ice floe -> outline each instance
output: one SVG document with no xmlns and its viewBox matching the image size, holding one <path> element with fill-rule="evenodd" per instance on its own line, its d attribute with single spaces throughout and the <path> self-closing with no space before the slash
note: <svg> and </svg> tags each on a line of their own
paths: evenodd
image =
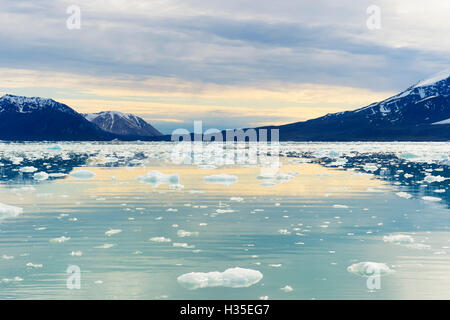
<svg viewBox="0 0 450 320">
<path fill-rule="evenodd" d="M 181 275 L 177 279 L 180 285 L 190 290 L 195 290 L 200 288 L 215 287 L 221 287 L 240 288 L 249 287 L 259 282 L 263 278 L 263 274 L 256 270 L 241 268 L 237 267 L 228 269 L 223 272 L 210 272 L 206 273 L 200 272 L 193 272 Z"/>
<path fill-rule="evenodd" d="M 95 177 L 95 173 L 89 170 L 76 170 L 78 171 L 71 172 L 69 175 L 73 178 L 79 180 L 89 180 L 94 178 Z"/>
<path fill-rule="evenodd" d="M 41 172 L 34 173 L 33 178 L 36 180 L 41 181 L 46 180 L 50 177 L 49 176 L 46 172 L 41 171 Z"/>
<path fill-rule="evenodd" d="M 72 238 L 68 237 L 62 236 L 61 237 L 50 239 L 49 241 L 53 243 L 62 243 L 70 240 Z"/>
<path fill-rule="evenodd" d="M 23 213 L 23 209 L 19 207 L 8 205 L 1 203 L 0 204 L 0 220 L 7 218 L 9 218 L 16 217 L 22 213 Z"/>
<path fill-rule="evenodd" d="M 164 243 L 171 242 L 171 239 L 170 238 L 160 237 L 153 237 L 149 239 L 149 240 L 153 242 L 157 242 Z"/>
<path fill-rule="evenodd" d="M 177 174 L 165 174 L 159 171 L 155 170 L 154 170 L 150 172 L 149 172 L 143 176 L 138 177 L 137 180 L 141 182 L 143 182 L 149 184 L 154 187 L 157 187 L 162 184 L 166 184 L 175 185 L 179 184 L 179 175 Z"/>
<path fill-rule="evenodd" d="M 122 231 L 121 229 L 111 229 L 107 231 L 106 230 L 105 235 L 110 236 L 123 232 Z"/>
<path fill-rule="evenodd" d="M 360 263 L 353 264 L 347 268 L 348 272 L 362 276 L 368 277 L 374 275 L 374 274 L 385 275 L 393 273 L 395 271 L 388 267 L 385 263 L 369 262 L 358 262 Z"/>
<path fill-rule="evenodd" d="M 213 175 L 205 176 L 204 178 L 204 182 L 208 184 L 217 184 L 229 186 L 237 182 L 238 181 L 238 177 L 233 175 L 225 174 L 216 174 L 218 175 Z"/>
</svg>

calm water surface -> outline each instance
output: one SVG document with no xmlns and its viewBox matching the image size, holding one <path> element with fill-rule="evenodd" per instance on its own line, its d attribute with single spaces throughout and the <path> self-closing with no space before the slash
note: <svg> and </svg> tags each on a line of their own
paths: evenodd
<svg viewBox="0 0 450 320">
<path fill-rule="evenodd" d="M 0 299 L 257 299 L 264 297 L 271 299 L 450 299 L 450 218 L 448 190 L 449 164 L 449 144 L 282 144 L 282 167 L 278 170 L 288 178 L 261 179 L 262 169 L 257 165 L 230 165 L 216 168 L 190 165 L 175 165 L 169 161 L 170 144 L 161 143 L 109 144 L 90 143 L 78 144 L 62 143 L 55 146 L 51 144 L 0 144 L 0 203 L 24 209 L 16 216 L 0 205 Z M 249 287 L 231 288 L 221 286 L 189 290 L 176 279 L 185 273 L 220 271 L 235 267 L 260 271 L 264 278 Z M 348 266 L 365 261 L 385 263 L 393 272 L 381 278 L 381 289 L 368 290 L 365 278 L 347 271 Z M 77 265 L 81 271 L 81 288 L 70 290 L 66 287 L 67 267 Z M 169 175 L 179 174 L 178 184 L 167 181 L 151 182 L 141 178 L 153 170 Z M 409 235 L 415 245 L 384 241 L 384 235 Z M 236 176 L 236 181 L 207 181 L 204 176 L 226 174 Z M 35 180 L 34 173 L 42 171 L 67 175 L 51 176 L 44 180 Z M 72 176 L 78 170 L 90 170 L 94 178 Z M 150 239 L 163 237 L 168 242 L 157 242 Z"/>
</svg>

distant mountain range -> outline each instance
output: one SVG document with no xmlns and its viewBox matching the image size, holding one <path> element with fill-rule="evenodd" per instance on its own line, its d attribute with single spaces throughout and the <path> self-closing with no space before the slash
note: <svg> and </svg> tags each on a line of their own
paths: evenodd
<svg viewBox="0 0 450 320">
<path fill-rule="evenodd" d="M 104 111 L 97 113 L 91 113 L 83 114 L 86 119 L 95 124 L 103 130 L 112 133 L 127 136 L 145 136 L 147 137 L 160 136 L 164 135 L 141 118 L 130 113 L 125 114 L 117 111 Z"/>
<path fill-rule="evenodd" d="M 338 112 L 311 120 L 278 126 L 266 126 L 260 128 L 269 129 L 279 129 L 280 140 L 285 141 L 444 141 L 450 141 L 450 68 L 418 83 L 390 98 L 353 111 Z M 68 106 L 50 99 L 21 97 L 7 94 L 0 99 L 0 140 L 18 141 L 45 140 L 75 141 L 86 140 L 170 140 L 170 135 L 164 135 L 138 116 L 112 111 L 106 111 L 98 113 L 80 114 Z"/>
<path fill-rule="evenodd" d="M 118 139 L 123 140 L 136 140 L 143 138 L 161 136 L 160 132 L 140 118 L 131 114 L 125 114 L 110 111 L 93 114 L 81 115 L 68 106 L 50 99 L 18 96 L 7 94 L 0 98 L 0 140 L 15 141 L 40 141 L 44 140 L 51 141 L 68 141 L 97 140 L 101 141 Z"/>
<path fill-rule="evenodd" d="M 338 112 L 307 121 L 278 126 L 269 126 L 263 128 L 280 130 L 280 140 L 305 141 L 392 141 L 396 140 L 411 141 L 445 141 L 450 140 L 450 69 L 436 74 L 429 78 L 421 81 L 402 92 L 390 98 L 353 111 Z"/>
</svg>

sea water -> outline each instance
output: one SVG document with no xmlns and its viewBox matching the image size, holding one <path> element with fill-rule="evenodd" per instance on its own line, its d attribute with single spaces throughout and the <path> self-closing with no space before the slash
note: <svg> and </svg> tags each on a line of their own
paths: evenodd
<svg viewBox="0 0 450 320">
<path fill-rule="evenodd" d="M 218 165 L 176 164 L 171 161 L 172 143 L 0 143 L 0 299 L 450 299 L 450 248 L 449 143 L 280 143 L 280 165 L 276 171 L 265 172 L 258 163 Z M 368 279 L 379 274 L 366 273 L 364 261 L 387 269 L 369 285 Z"/>
</svg>

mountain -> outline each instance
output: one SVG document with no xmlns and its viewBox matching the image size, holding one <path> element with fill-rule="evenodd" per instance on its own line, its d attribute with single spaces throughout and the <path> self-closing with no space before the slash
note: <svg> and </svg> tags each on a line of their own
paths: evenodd
<svg viewBox="0 0 450 320">
<path fill-rule="evenodd" d="M 138 136 L 150 137 L 159 136 L 163 135 L 157 130 L 141 118 L 130 113 L 126 114 L 120 112 L 114 111 L 104 111 L 97 113 L 92 113 L 84 114 L 84 117 L 91 122 L 95 124 L 103 130 L 112 133 L 121 135 Z"/>
<path fill-rule="evenodd" d="M 434 75 L 427 79 L 421 81 L 398 94 L 390 98 L 353 111 L 348 111 L 330 114 L 311 120 L 278 126 L 263 127 L 269 129 L 280 129 L 280 140 L 305 141 L 388 141 L 399 140 L 424 141 L 431 140 L 446 141 L 450 139 L 450 68 Z"/>
<path fill-rule="evenodd" d="M 115 137 L 109 133 L 102 130 L 94 124 L 88 121 L 80 114 L 66 105 L 53 100 L 35 97 L 26 97 L 7 94 L 0 98 L 0 140 L 38 141 L 45 140 L 113 140 Z"/>
</svg>

